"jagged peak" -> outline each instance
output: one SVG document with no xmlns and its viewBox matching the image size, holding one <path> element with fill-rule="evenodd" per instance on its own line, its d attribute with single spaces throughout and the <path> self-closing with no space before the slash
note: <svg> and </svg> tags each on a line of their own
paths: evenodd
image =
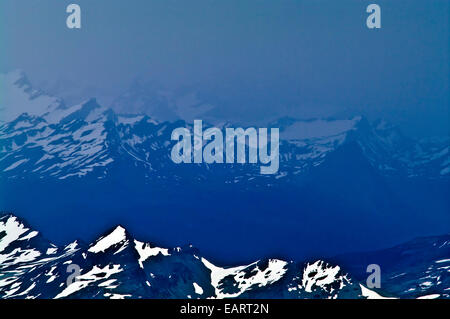
<svg viewBox="0 0 450 319">
<path fill-rule="evenodd" d="M 4 212 L 6 213 L 0 213 L 0 225 L 9 222 L 13 222 L 17 224 L 17 225 L 21 225 L 26 228 L 29 228 L 28 223 L 23 219 L 19 217 L 17 217 L 14 213 L 8 212 Z"/>
<path fill-rule="evenodd" d="M 8 212 L 1 212 L 0 215 L 0 221 L 6 220 L 10 218 L 19 218 L 17 217 L 12 213 Z"/>
<path fill-rule="evenodd" d="M 282 298 L 340 298 L 381 297 L 392 294 L 392 283 L 385 286 L 382 294 L 368 289 L 341 263 L 328 263 L 322 260 L 317 260 L 311 263 L 303 262 L 288 262 L 278 259 L 263 259 L 247 265 L 232 267 L 219 267 L 197 254 L 180 254 L 149 250 L 163 250 L 147 243 L 134 240 L 129 246 L 127 241 L 131 240 L 125 228 L 119 225 L 98 240 L 94 246 L 114 236 L 116 244 L 110 241 L 111 254 L 94 255 L 85 252 L 83 247 L 77 247 L 76 241 L 59 250 L 57 246 L 50 244 L 45 246 L 46 250 L 36 249 L 36 241 L 30 246 L 25 240 L 17 239 L 14 248 L 17 254 L 4 256 L 0 252 L 0 270 L 12 270 L 10 278 L 6 278 L 0 288 L 0 298 L 20 297 L 59 298 L 69 297 L 80 298 L 109 298 L 125 292 L 127 297 L 136 298 L 172 297 L 183 298 L 193 296 L 201 298 L 257 298 L 263 296 Z M 423 285 L 424 280 L 429 280 L 429 272 L 433 271 L 432 276 L 442 276 L 447 270 L 449 241 L 447 236 L 425 238 L 427 245 L 406 244 L 396 255 L 417 250 L 417 254 L 402 254 L 406 256 L 416 256 L 423 252 L 433 251 L 432 255 L 423 254 L 426 259 L 422 268 L 405 268 L 411 279 L 400 291 L 395 288 L 395 297 L 426 299 L 442 297 L 449 298 L 445 291 L 445 286 L 440 283 Z M 146 254 L 137 254 L 133 251 L 125 256 L 113 256 L 128 247 L 148 250 L 147 254 L 154 256 L 156 252 L 161 256 L 152 260 L 144 271 L 136 271 L 136 261 L 143 270 Z M 79 281 L 66 285 L 68 264 L 80 266 Z M 387 272 L 386 277 L 392 280 L 399 269 L 383 264 Z M 364 255 L 359 254 L 350 260 L 358 262 L 357 268 L 365 269 L 365 261 L 358 263 L 359 257 Z M 378 251 L 388 257 L 392 255 L 392 248 Z M 8 216 L 15 219 L 14 214 L 3 214 L 0 221 Z M 407 260 L 400 265 L 409 266 L 411 262 Z M 409 288 L 423 286 L 419 291 Z M 0 245 L 4 244 L 5 240 L 0 237 Z M 33 278 L 33 283 L 28 283 L 28 278 Z"/>
<path fill-rule="evenodd" d="M 67 251 L 71 251 L 79 249 L 79 248 L 84 246 L 83 242 L 77 239 L 70 243 L 64 246 L 64 250 Z"/>
<path fill-rule="evenodd" d="M 73 106 L 67 108 L 59 109 L 58 112 L 54 112 L 54 114 L 49 114 L 46 118 L 49 122 L 56 123 L 66 123 L 70 122 L 74 120 L 83 120 L 89 122 L 97 119 L 103 114 L 109 110 L 105 107 L 101 106 L 97 101 L 96 98 L 92 98 Z"/>
<path fill-rule="evenodd" d="M 27 241 L 37 236 L 39 232 L 32 230 L 24 221 L 12 214 L 8 213 L 0 217 L 0 234 L 3 234 L 0 238 L 0 252 L 4 251 L 10 244 L 18 240 L 21 241 Z"/>
<path fill-rule="evenodd" d="M 111 231 L 98 239 L 89 247 L 88 252 L 95 253 L 104 252 L 113 247 L 120 244 L 127 244 L 127 242 L 131 241 L 131 237 L 123 226 L 118 225 Z"/>
<path fill-rule="evenodd" d="M 32 115 L 42 116 L 53 111 L 65 103 L 61 99 L 46 94 L 41 90 L 33 88 L 26 75 L 23 71 L 17 70 L 4 74 L 0 74 L 0 85 L 2 86 L 4 93 L 0 110 L 0 116 L 4 121 L 8 122 L 13 120 L 23 113 L 28 113 Z"/>
</svg>

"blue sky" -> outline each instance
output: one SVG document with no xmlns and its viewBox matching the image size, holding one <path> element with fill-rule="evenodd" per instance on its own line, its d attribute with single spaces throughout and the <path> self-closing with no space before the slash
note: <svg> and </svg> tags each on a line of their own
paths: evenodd
<svg viewBox="0 0 450 319">
<path fill-rule="evenodd" d="M 57 81 L 61 85 L 77 87 L 80 100 L 86 94 L 99 96 L 105 104 L 124 91 L 137 76 L 145 77 L 162 86 L 173 89 L 187 87 L 194 89 L 217 105 L 216 116 L 226 119 L 260 120 L 288 115 L 300 117 L 332 116 L 341 117 L 363 114 L 372 119 L 385 118 L 401 126 L 407 133 L 420 136 L 449 135 L 449 6 L 448 0 L 422 1 L 364 1 L 360 0 L 328 1 L 266 1 L 235 0 L 219 1 L 85 0 L 2 0 L 0 5 L 3 57 L 0 61 L 0 71 L 22 68 L 35 84 L 50 87 Z M 82 9 L 82 30 L 68 30 L 65 25 L 65 8 L 70 3 L 78 3 Z M 382 8 L 382 30 L 370 30 L 365 27 L 366 5 L 377 2 Z"/>
</svg>

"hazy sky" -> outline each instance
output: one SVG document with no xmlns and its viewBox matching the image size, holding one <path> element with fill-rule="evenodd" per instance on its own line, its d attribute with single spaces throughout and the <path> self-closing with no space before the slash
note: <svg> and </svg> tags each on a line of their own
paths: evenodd
<svg viewBox="0 0 450 319">
<path fill-rule="evenodd" d="M 58 82 L 68 91 L 72 85 L 77 94 L 101 95 L 106 103 L 126 90 L 136 76 L 143 76 L 160 85 L 171 88 L 188 87 L 202 93 L 202 98 L 212 101 L 217 106 L 216 114 L 226 119 L 256 120 L 287 115 L 302 117 L 365 115 L 371 118 L 385 118 L 398 124 L 410 134 L 424 135 L 449 134 L 449 0 L 367 1 L 360 0 L 348 1 L 224 0 L 218 1 L 118 0 L 0 0 L 1 50 L 0 71 L 22 68 L 33 82 L 50 87 Z M 370 31 L 365 24 L 367 16 L 365 9 L 369 3 L 378 3 L 382 10 L 382 29 Z M 69 30 L 66 26 L 66 6 L 71 3 L 80 4 L 82 11 L 82 30 Z"/>
</svg>

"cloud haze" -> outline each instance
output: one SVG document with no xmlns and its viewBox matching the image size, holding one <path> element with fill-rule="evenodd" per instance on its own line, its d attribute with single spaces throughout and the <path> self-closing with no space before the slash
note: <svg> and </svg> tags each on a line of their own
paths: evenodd
<svg viewBox="0 0 450 319">
<path fill-rule="evenodd" d="M 65 25 L 65 6 L 74 1 L 58 0 L 12 1 L 3 0 L 0 6 L 4 56 L 0 61 L 0 72 L 20 68 L 27 72 L 32 82 L 71 101 L 96 96 L 108 106 L 126 91 L 138 79 L 145 79 L 144 89 L 152 100 L 162 92 L 171 92 L 174 100 L 191 96 L 202 107 L 214 105 L 207 115 L 226 120 L 259 121 L 283 116 L 310 117 L 332 116 L 341 117 L 363 114 L 372 119 L 385 118 L 399 125 L 411 135 L 449 135 L 449 1 L 409 1 L 405 2 L 377 1 L 382 9 L 382 30 L 368 30 L 365 24 L 367 1 L 149 1 L 145 0 L 76 1 L 82 8 L 83 26 L 81 30 L 68 30 Z"/>
</svg>

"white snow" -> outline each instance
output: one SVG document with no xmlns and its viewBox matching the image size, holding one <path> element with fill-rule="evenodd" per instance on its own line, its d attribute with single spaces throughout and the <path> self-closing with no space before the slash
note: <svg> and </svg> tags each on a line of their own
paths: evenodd
<svg viewBox="0 0 450 319">
<path fill-rule="evenodd" d="M 120 226 L 118 226 L 110 234 L 96 241 L 95 245 L 88 249 L 89 252 L 96 253 L 103 252 L 107 250 L 109 248 L 126 240 L 126 232 L 124 228 Z"/>
<path fill-rule="evenodd" d="M 193 286 L 196 294 L 202 295 L 204 291 L 203 292 L 203 288 L 196 283 L 194 281 Z"/>
<path fill-rule="evenodd" d="M 45 116 L 45 120 L 49 123 L 58 123 L 66 117 L 73 113 L 78 111 L 82 108 L 83 104 L 82 103 L 66 108 L 61 108 L 54 110 Z"/>
<path fill-rule="evenodd" d="M 25 296 L 32 290 L 36 287 L 36 283 L 32 283 L 27 289 L 20 293 L 8 296 L 10 298 L 14 298 L 22 296 Z M 19 290 L 18 288 L 17 290 Z"/>
<path fill-rule="evenodd" d="M 76 250 L 78 246 L 78 242 L 76 241 L 73 242 L 67 245 L 64 249 L 66 251 L 72 251 Z"/>
<path fill-rule="evenodd" d="M 33 231 L 29 233 L 24 237 L 19 238 L 18 240 L 22 241 L 31 239 L 32 238 L 36 237 L 39 233 L 37 231 Z"/>
<path fill-rule="evenodd" d="M 433 284 L 434 283 L 430 281 L 426 281 L 421 283 L 420 282 L 420 286 L 423 288 L 424 287 L 431 287 Z M 427 278 L 429 278 L 428 276 Z"/>
<path fill-rule="evenodd" d="M 225 298 L 233 298 L 237 297 L 249 289 L 254 286 L 261 287 L 271 284 L 281 279 L 287 270 L 285 267 L 288 263 L 281 260 L 273 259 L 269 260 L 267 269 L 261 270 L 259 269 L 256 262 L 247 266 L 242 266 L 230 268 L 223 268 L 215 266 L 204 258 L 200 260 L 211 272 L 211 284 L 215 289 L 216 297 L 220 299 Z M 235 281 L 238 292 L 232 293 L 223 293 L 220 283 L 224 278 L 229 276 L 232 276 Z M 246 278 L 245 277 L 247 273 L 252 273 L 252 277 Z"/>
<path fill-rule="evenodd" d="M 361 284 L 360 283 L 361 292 L 362 296 L 367 298 L 368 299 L 399 299 L 397 298 L 385 297 L 380 295 L 376 292 L 365 287 Z"/>
<path fill-rule="evenodd" d="M 25 249 L 15 248 L 11 253 L 7 254 L 0 254 L 0 264 L 2 264 L 7 266 L 16 265 L 14 264 L 24 263 L 28 262 L 33 261 L 41 255 L 40 252 L 34 249 Z"/>
<path fill-rule="evenodd" d="M 112 285 L 118 280 L 116 279 L 110 279 L 112 280 L 108 280 L 99 284 L 98 286 L 101 287 L 106 287 L 108 289 L 114 289 L 118 287 L 117 285 Z"/>
<path fill-rule="evenodd" d="M 105 297 L 109 297 L 111 299 L 117 299 L 121 300 L 119 299 L 131 298 L 132 296 L 133 295 L 125 294 L 113 294 L 108 293 L 104 294 Z"/>
<path fill-rule="evenodd" d="M 14 130 L 18 130 L 26 128 L 29 128 L 33 126 L 33 124 L 28 121 L 20 121 L 16 123 L 14 127 Z"/>
<path fill-rule="evenodd" d="M 119 115 L 118 118 L 118 122 L 121 124 L 132 125 L 142 120 L 144 117 L 143 115 L 133 116 Z"/>
<path fill-rule="evenodd" d="M 57 275 L 53 273 L 56 269 L 56 266 L 53 266 L 46 274 L 45 272 L 45 276 L 50 277 L 46 282 L 46 283 L 50 283 L 54 281 L 57 277 Z"/>
<path fill-rule="evenodd" d="M 5 221 L 0 221 L 0 233 L 5 231 L 6 235 L 0 241 L 0 252 L 2 252 L 11 243 L 20 238 L 20 236 L 28 231 L 29 229 L 19 222 L 16 217 L 12 216 L 11 216 Z"/>
<path fill-rule="evenodd" d="M 28 159 L 23 159 L 21 160 L 20 160 L 12 164 L 8 167 L 5 170 L 4 168 L 4 172 L 6 172 L 14 169 L 20 165 L 25 163 L 28 162 Z"/>
<path fill-rule="evenodd" d="M 8 286 L 12 284 L 13 284 L 13 286 L 17 284 L 17 282 L 18 278 L 14 277 L 7 277 L 3 279 L 0 279 L 0 288 L 3 287 Z M 18 284 L 20 284 L 19 282 Z"/>
<path fill-rule="evenodd" d="M 59 121 L 82 108 L 84 103 L 68 108 L 57 108 L 48 113 L 41 114 L 46 121 L 39 122 L 36 126 L 27 127 L 25 120 L 18 123 L 23 129 L 21 131 L 27 139 L 18 145 L 12 138 L 17 134 L 17 131 L 1 135 L 1 139 L 5 142 L 3 148 L 6 155 L 0 158 L 1 161 L 8 160 L 8 167 L 3 171 L 8 172 L 22 165 L 30 159 L 15 157 L 14 153 L 20 154 L 23 149 L 35 148 L 41 150 L 43 154 L 33 165 L 32 171 L 50 175 L 62 179 L 74 176 L 80 177 L 86 175 L 97 167 L 104 167 L 112 163 L 113 159 L 109 157 L 105 141 L 107 136 L 104 113 L 105 109 L 98 107 L 91 111 L 86 118 L 87 123 L 74 131 L 69 122 L 63 125 Z M 52 123 L 60 123 L 57 134 Z M 15 159 L 11 165 L 11 159 Z"/>
<path fill-rule="evenodd" d="M 418 299 L 435 299 L 440 297 L 440 294 L 429 294 L 431 295 L 427 295 L 416 298 Z"/>
<path fill-rule="evenodd" d="M 80 290 L 85 288 L 91 284 L 98 281 L 102 281 L 109 278 L 109 277 L 124 270 L 118 265 L 112 265 L 112 267 L 108 266 L 101 268 L 94 266 L 90 271 L 85 274 L 81 275 L 77 277 L 77 281 L 74 282 L 68 286 L 60 293 L 54 298 L 56 299 L 63 298 L 68 296 Z M 105 274 L 101 277 L 95 276 L 99 274 Z"/>
<path fill-rule="evenodd" d="M 160 254 L 164 256 L 168 256 L 170 255 L 168 249 L 161 248 L 157 247 L 153 247 L 148 243 L 144 243 L 136 240 L 134 241 L 135 245 L 135 248 L 139 255 L 139 263 L 141 268 L 143 268 L 143 262 L 147 260 L 148 258 L 152 256 L 156 256 Z"/>
<path fill-rule="evenodd" d="M 440 260 L 434 262 L 436 263 L 443 263 L 450 262 L 450 259 L 444 259 Z"/>
<path fill-rule="evenodd" d="M 106 134 L 104 130 L 105 129 L 103 123 L 99 122 L 93 122 L 95 123 L 90 123 L 83 126 L 72 134 L 72 138 L 75 140 L 82 142 L 87 142 L 94 141 L 102 139 L 106 137 Z"/>
<path fill-rule="evenodd" d="M 333 283 L 339 280 L 341 289 L 345 286 L 345 276 L 340 273 L 340 266 L 332 266 L 325 263 L 324 261 L 319 260 L 312 264 L 307 264 L 303 272 L 302 282 L 302 286 L 306 292 L 312 293 L 314 287 L 318 287 L 323 289 L 325 286 Z M 333 293 L 333 290 L 329 291 Z"/>
<path fill-rule="evenodd" d="M 59 248 L 48 248 L 46 252 L 47 255 L 52 255 L 56 253 L 58 249 Z"/>
<path fill-rule="evenodd" d="M 47 160 L 55 158 L 54 157 L 54 156 L 46 154 L 45 154 L 34 164 L 36 165 Z"/>
</svg>

